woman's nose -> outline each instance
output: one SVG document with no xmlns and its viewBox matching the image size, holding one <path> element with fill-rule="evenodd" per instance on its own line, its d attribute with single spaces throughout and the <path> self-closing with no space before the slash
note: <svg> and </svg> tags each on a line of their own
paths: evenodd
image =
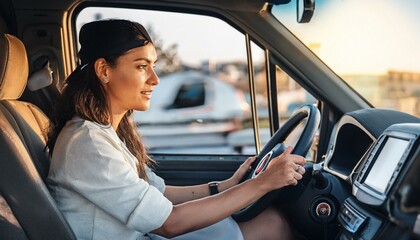
<svg viewBox="0 0 420 240">
<path fill-rule="evenodd" d="M 160 81 L 158 76 L 154 70 L 153 69 L 150 77 L 148 81 L 150 83 L 148 84 L 154 85 L 158 85 Z"/>
</svg>

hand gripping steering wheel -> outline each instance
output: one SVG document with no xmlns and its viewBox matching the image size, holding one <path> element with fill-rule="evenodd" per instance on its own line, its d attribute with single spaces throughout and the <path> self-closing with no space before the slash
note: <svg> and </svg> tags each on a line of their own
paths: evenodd
<svg viewBox="0 0 420 240">
<path fill-rule="evenodd" d="M 320 114 L 317 108 L 313 105 L 306 105 L 297 110 L 292 115 L 276 132 L 257 156 L 255 161 L 251 167 L 251 171 L 241 180 L 244 181 L 253 178 L 265 170 L 272 158 L 273 158 L 281 154 L 287 147 L 283 142 L 298 125 L 305 119 L 307 120 L 303 130 L 292 152 L 293 154 L 297 154 L 305 157 L 312 143 L 315 134 L 318 128 L 320 120 Z M 267 208 L 278 195 L 279 190 L 275 190 L 268 193 L 255 202 L 232 215 L 235 220 L 239 222 L 247 221 L 251 219 Z"/>
</svg>

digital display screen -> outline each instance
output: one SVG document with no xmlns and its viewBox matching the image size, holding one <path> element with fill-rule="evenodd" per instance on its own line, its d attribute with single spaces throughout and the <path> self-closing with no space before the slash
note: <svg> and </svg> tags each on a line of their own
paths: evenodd
<svg viewBox="0 0 420 240">
<path fill-rule="evenodd" d="M 401 159 L 409 144 L 409 141 L 406 140 L 389 137 L 384 145 L 372 167 L 369 173 L 364 182 L 365 184 L 381 193 L 385 193 L 386 188 L 397 166 Z"/>
</svg>

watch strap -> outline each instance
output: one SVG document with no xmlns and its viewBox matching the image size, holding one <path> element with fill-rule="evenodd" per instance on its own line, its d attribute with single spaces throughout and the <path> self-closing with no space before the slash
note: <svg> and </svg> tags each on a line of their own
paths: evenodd
<svg viewBox="0 0 420 240">
<path fill-rule="evenodd" d="M 214 195 L 219 193 L 218 186 L 219 186 L 219 182 L 215 181 L 211 182 L 208 183 L 208 184 L 210 192 L 210 195 Z"/>
</svg>

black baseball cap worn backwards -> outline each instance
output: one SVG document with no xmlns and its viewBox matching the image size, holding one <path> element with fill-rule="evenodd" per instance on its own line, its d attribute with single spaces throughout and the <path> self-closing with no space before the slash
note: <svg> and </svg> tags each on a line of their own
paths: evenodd
<svg viewBox="0 0 420 240">
<path fill-rule="evenodd" d="M 133 48 L 144 46 L 152 42 L 151 38 L 145 28 L 139 23 L 126 20 L 113 19 L 109 20 L 103 20 L 87 23 L 81 27 L 79 39 L 81 46 L 79 53 L 82 68 L 91 62 L 92 62 L 99 58 L 104 57 L 117 56 Z"/>
</svg>

